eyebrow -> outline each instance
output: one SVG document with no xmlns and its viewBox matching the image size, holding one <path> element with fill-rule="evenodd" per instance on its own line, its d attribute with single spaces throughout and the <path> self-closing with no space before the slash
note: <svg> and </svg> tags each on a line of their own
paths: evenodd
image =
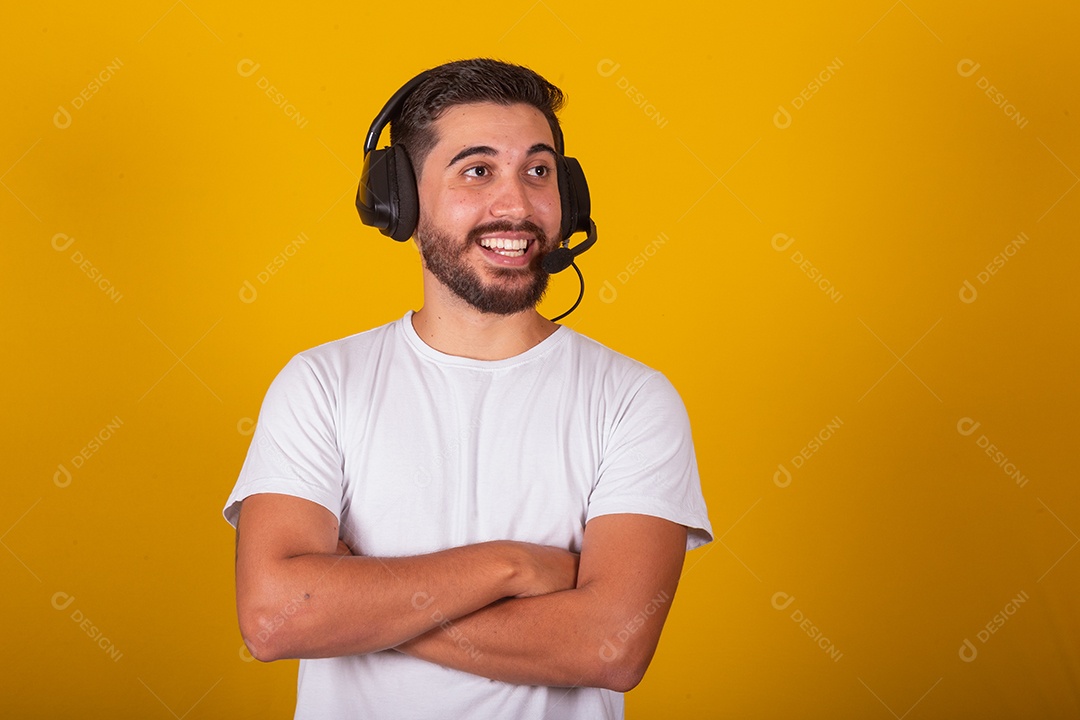
<svg viewBox="0 0 1080 720">
<path fill-rule="evenodd" d="M 447 166 L 448 168 L 466 158 L 477 155 L 488 156 L 497 156 L 499 151 L 489 146 L 473 146 L 464 149 L 454 156 Z M 556 151 L 549 145 L 545 143 L 537 143 L 530 147 L 527 154 L 530 155 L 540 152 L 549 152 L 553 157 L 557 155 Z"/>
</svg>

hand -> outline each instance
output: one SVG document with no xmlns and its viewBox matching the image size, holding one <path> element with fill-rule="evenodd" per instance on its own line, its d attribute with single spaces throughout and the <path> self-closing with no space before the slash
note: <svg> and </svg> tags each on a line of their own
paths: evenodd
<svg viewBox="0 0 1080 720">
<path fill-rule="evenodd" d="M 516 543 L 524 552 L 524 558 L 521 566 L 519 591 L 513 597 L 530 597 L 572 589 L 576 586 L 579 558 L 578 554 L 560 548 L 529 543 Z"/>
</svg>

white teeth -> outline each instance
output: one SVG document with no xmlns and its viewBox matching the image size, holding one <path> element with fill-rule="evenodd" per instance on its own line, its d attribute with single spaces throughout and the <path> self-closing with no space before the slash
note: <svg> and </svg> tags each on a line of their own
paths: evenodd
<svg viewBox="0 0 1080 720">
<path fill-rule="evenodd" d="M 499 254 L 513 257 L 523 254 L 528 245 L 528 241 L 524 239 L 492 238 L 482 238 L 479 243 L 484 247 L 493 250 L 507 250 Z"/>
</svg>

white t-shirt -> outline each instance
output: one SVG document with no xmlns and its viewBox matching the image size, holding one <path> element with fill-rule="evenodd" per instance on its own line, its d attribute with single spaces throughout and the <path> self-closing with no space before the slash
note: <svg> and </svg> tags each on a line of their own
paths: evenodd
<svg viewBox="0 0 1080 720">
<path fill-rule="evenodd" d="M 701 490 L 687 415 L 677 392 L 662 375 L 563 326 L 532 349 L 506 360 L 484 361 L 446 355 L 425 344 L 413 329 L 410 311 L 402 320 L 299 353 L 278 374 L 266 394 L 244 466 L 223 513 L 235 527 L 242 499 L 256 493 L 284 493 L 324 505 L 339 518 L 342 538 L 357 552 L 369 556 L 407 556 L 493 540 L 515 540 L 558 546 L 580 553 L 585 524 L 593 517 L 619 512 L 658 516 L 689 527 L 688 551 L 713 539 Z M 623 694 L 603 689 L 524 686 L 505 683 L 449 669 L 390 650 L 371 654 L 301 661 L 296 718 L 622 718 Z"/>
</svg>

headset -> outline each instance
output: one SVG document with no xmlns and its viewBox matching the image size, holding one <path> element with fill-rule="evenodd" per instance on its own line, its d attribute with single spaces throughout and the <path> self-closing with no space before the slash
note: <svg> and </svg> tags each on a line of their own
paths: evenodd
<svg viewBox="0 0 1080 720">
<path fill-rule="evenodd" d="M 362 222 L 400 243 L 412 238 L 419 220 L 419 199 L 415 173 L 405 149 L 398 144 L 376 149 L 380 136 L 387 125 L 398 119 L 406 100 L 434 72 L 428 69 L 404 84 L 387 102 L 372 122 L 364 144 L 364 164 L 356 198 L 356 206 Z M 555 126 L 556 172 L 562 212 L 559 247 L 546 254 L 542 262 L 543 269 L 551 275 L 572 266 L 579 276 L 580 292 L 577 300 L 568 311 L 553 320 L 559 320 L 577 308 L 584 294 L 584 279 L 575 262 L 576 257 L 590 248 L 596 241 L 596 227 L 590 216 L 591 204 L 587 183 L 579 161 L 564 154 L 564 142 L 561 128 Z M 587 238 L 572 248 L 568 247 L 570 238 L 577 232 L 587 232 Z"/>
</svg>

